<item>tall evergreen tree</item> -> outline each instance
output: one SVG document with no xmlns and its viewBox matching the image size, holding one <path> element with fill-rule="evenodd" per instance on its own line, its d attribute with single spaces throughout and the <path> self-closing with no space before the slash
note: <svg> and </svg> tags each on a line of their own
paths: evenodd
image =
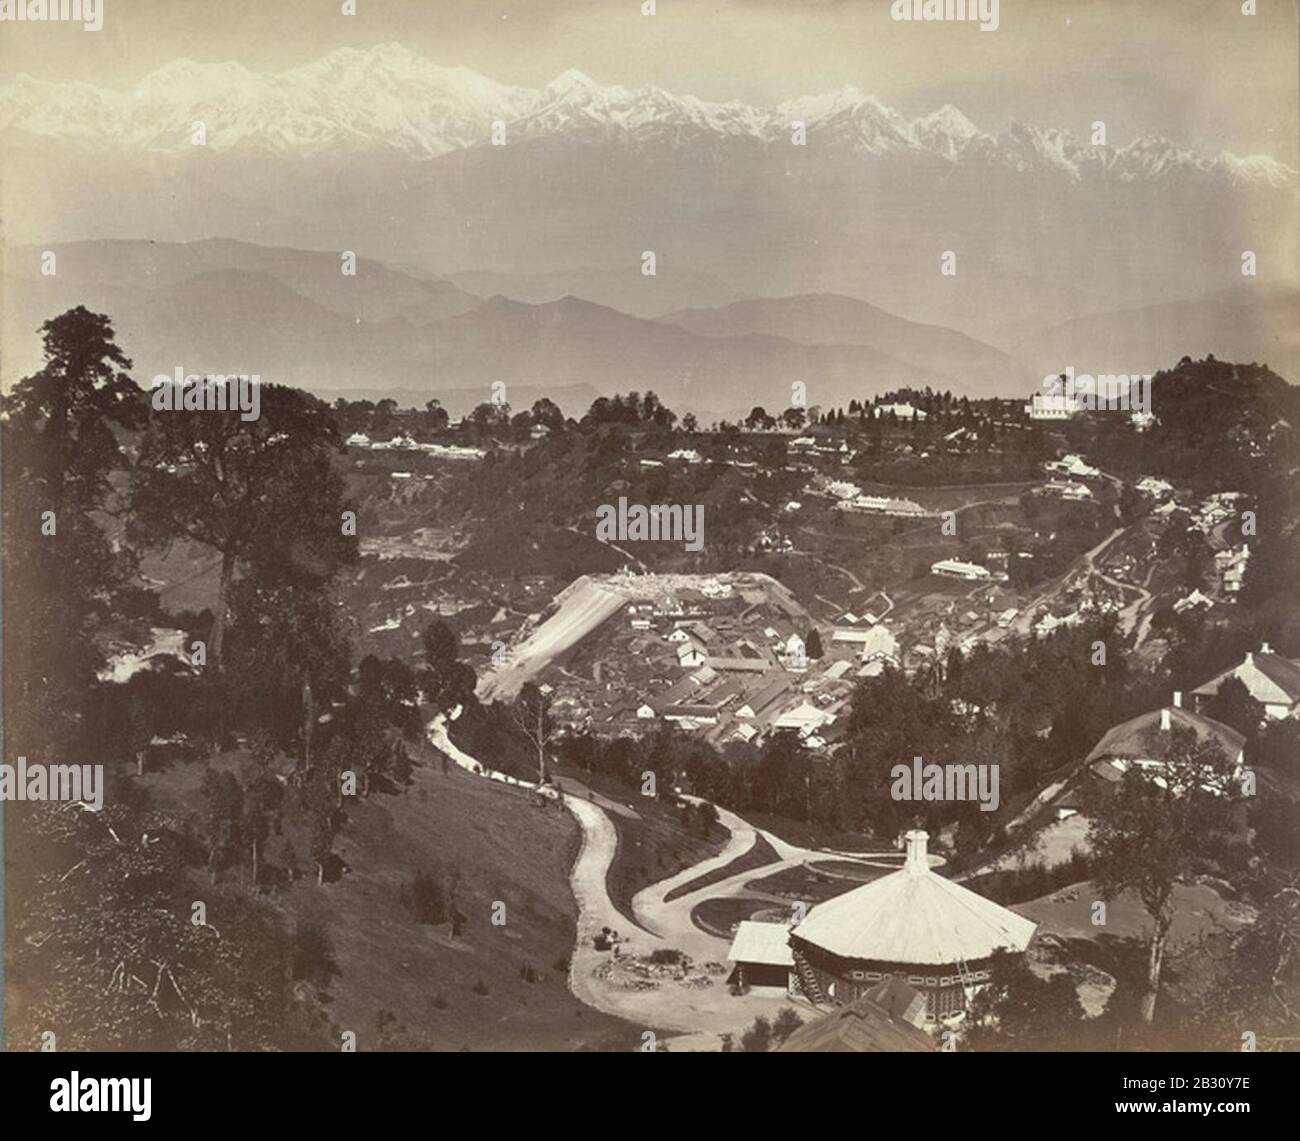
<svg viewBox="0 0 1300 1141">
<path fill-rule="evenodd" d="M 131 604 L 134 566 L 130 550 L 112 543 L 107 534 L 117 503 L 112 477 L 127 466 L 117 433 L 143 421 L 143 395 L 128 374 L 131 364 L 116 344 L 110 319 L 78 306 L 42 325 L 45 362 L 40 371 L 22 380 L 0 402 L 3 461 L 4 715 L 7 751 L 43 757 L 73 749 L 94 673 L 104 660 L 104 629 Z"/>
</svg>

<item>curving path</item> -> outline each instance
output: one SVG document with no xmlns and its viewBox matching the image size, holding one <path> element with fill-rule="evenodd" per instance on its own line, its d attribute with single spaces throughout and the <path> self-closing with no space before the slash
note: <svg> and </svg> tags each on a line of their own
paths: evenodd
<svg viewBox="0 0 1300 1141">
<path fill-rule="evenodd" d="M 646 930 L 633 928 L 615 906 L 607 890 L 607 874 L 617 850 L 617 832 L 606 809 L 578 794 L 541 790 L 560 797 L 580 826 L 583 840 L 569 877 L 577 909 L 577 944 L 570 960 L 569 985 L 574 995 L 589 1006 L 657 1032 L 673 1032 L 672 1048 L 717 1050 L 724 1032 L 737 1036 L 760 1015 L 771 1017 L 784 1006 L 808 1004 L 775 991 L 732 996 L 719 975 L 710 986 L 692 990 L 668 980 L 652 990 L 631 990 L 603 980 L 598 971 L 614 954 L 595 950 L 593 939 L 605 927 L 620 932 L 619 954 L 643 955 L 659 948 L 681 950 L 698 965 L 712 961 L 726 964 L 729 942 L 694 926 L 690 913 L 704 899 L 742 895 L 768 896 L 765 892 L 744 890 L 749 881 L 818 860 L 851 860 L 869 866 L 882 855 L 896 857 L 898 853 L 849 853 L 800 847 L 753 826 L 731 811 L 717 807 L 719 822 L 731 833 L 721 852 L 638 892 L 632 901 L 633 913 Z M 438 715 L 427 727 L 427 740 L 460 766 L 485 778 L 531 789 L 538 786 L 490 769 L 449 741 L 445 715 Z M 748 852 L 761 835 L 778 857 L 765 865 L 744 870 L 671 901 L 664 899 L 672 890 L 731 863 Z M 773 902 L 789 903 L 772 895 Z"/>
<path fill-rule="evenodd" d="M 808 848 L 788 843 L 769 831 L 756 828 L 731 811 L 717 807 L 719 822 L 732 833 L 721 855 L 701 862 L 669 878 L 641 890 L 632 900 L 634 915 L 640 923 L 673 946 L 678 947 L 698 959 L 707 954 L 724 959 L 730 943 L 699 929 L 690 918 L 694 908 L 707 899 L 741 896 L 771 899 L 774 903 L 789 906 L 789 900 L 758 889 L 746 888 L 750 882 L 790 869 L 825 860 L 845 861 L 893 871 L 898 870 L 898 852 L 854 853 Z M 772 847 L 777 858 L 764 865 L 748 868 L 669 901 L 665 897 L 675 889 L 727 864 L 748 852 L 760 836 Z M 931 866 L 940 866 L 945 862 L 942 856 L 930 854 Z M 877 861 L 886 856 L 895 861 L 884 865 Z"/>
</svg>

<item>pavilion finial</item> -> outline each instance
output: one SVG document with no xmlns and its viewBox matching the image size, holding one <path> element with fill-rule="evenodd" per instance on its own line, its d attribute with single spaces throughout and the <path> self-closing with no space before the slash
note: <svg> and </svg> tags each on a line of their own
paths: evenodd
<svg viewBox="0 0 1300 1141">
<path fill-rule="evenodd" d="M 929 871 L 929 865 L 927 857 L 927 849 L 928 833 L 923 830 L 910 830 L 905 834 L 906 846 L 906 855 L 905 868 L 912 872 Z"/>
</svg>

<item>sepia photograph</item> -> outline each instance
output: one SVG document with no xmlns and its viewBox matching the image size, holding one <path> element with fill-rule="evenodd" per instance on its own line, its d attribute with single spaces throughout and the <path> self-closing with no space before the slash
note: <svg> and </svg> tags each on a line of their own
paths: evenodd
<svg viewBox="0 0 1300 1141">
<path fill-rule="evenodd" d="M 1288 0 L 0 0 L 1 1071 L 42 1123 L 179 1122 L 220 1079 L 278 1096 L 289 1075 L 386 1082 L 395 1113 L 414 1106 L 430 1054 L 520 1055 L 519 1081 L 547 1081 L 526 1055 L 863 1052 L 879 1087 L 923 1098 L 937 1071 L 914 1054 L 952 1054 L 953 1081 L 1003 1082 L 1010 1054 L 1027 1087 L 1075 1075 L 1083 1120 L 1241 1115 L 1287 1087 L 1271 1058 L 1300 1046 L 1300 16 Z M 855 1074 L 772 1065 L 804 1086 Z M 307 1120 L 343 1126 L 325 1102 Z"/>
</svg>

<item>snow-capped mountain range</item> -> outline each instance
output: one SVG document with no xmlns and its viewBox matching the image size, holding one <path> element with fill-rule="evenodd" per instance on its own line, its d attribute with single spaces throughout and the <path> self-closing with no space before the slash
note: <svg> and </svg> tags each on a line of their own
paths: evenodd
<svg viewBox="0 0 1300 1141">
<path fill-rule="evenodd" d="M 1065 131 L 1016 124 L 997 135 L 984 132 L 951 104 L 911 120 L 854 87 L 790 100 L 770 109 L 737 102 L 715 103 L 649 86 L 634 88 L 602 84 L 572 69 L 538 89 L 504 85 L 464 67 L 441 67 L 395 43 L 364 50 L 344 47 L 309 65 L 275 74 L 256 73 L 234 62 L 210 64 L 178 59 L 147 76 L 130 92 L 107 90 L 82 82 L 52 83 L 21 75 L 0 89 L 0 129 L 67 141 L 84 148 L 122 147 L 143 152 L 182 153 L 190 147 L 196 122 L 204 123 L 207 147 L 218 152 L 263 150 L 294 155 L 385 152 L 424 160 L 491 144 L 494 124 L 504 124 L 506 144 L 548 137 L 641 147 L 790 147 L 796 123 L 803 123 L 808 147 L 885 158 L 917 156 L 964 164 L 988 164 L 1020 172 L 1055 174 L 1077 182 L 1101 178 L 1136 182 L 1189 173 L 1244 186 L 1284 187 L 1294 184 L 1297 172 L 1268 156 L 1200 155 L 1162 138 L 1143 137 L 1123 146 L 1090 146 Z"/>
</svg>

